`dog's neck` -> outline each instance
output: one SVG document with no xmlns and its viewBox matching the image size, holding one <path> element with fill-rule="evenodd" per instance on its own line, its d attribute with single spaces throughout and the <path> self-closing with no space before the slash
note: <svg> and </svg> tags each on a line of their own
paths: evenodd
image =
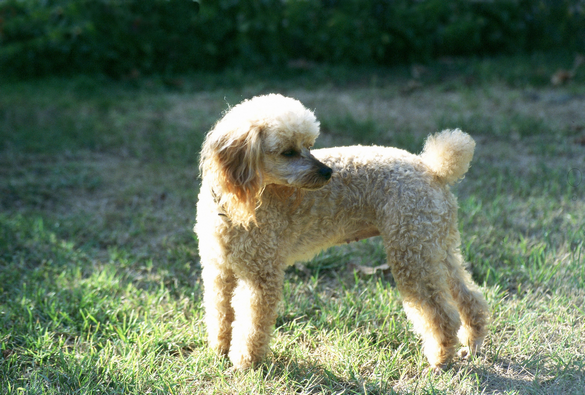
<svg viewBox="0 0 585 395">
<path fill-rule="evenodd" d="M 300 204 L 305 194 L 303 189 L 284 185 L 274 184 L 268 184 L 263 189 L 260 195 L 257 207 L 261 206 L 263 201 L 275 199 L 280 202 L 290 201 L 289 207 L 292 210 L 296 209 Z M 222 192 L 212 187 L 211 192 L 212 197 L 217 207 L 218 215 L 229 218 L 224 207 L 221 205 L 221 198 Z"/>
</svg>

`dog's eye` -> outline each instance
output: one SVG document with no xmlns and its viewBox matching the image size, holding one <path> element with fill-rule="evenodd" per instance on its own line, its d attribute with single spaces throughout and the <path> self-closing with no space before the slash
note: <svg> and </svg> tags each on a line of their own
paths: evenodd
<svg viewBox="0 0 585 395">
<path fill-rule="evenodd" d="M 282 152 L 281 155 L 287 157 L 293 157 L 298 155 L 299 154 L 298 151 L 291 149 Z"/>
</svg>

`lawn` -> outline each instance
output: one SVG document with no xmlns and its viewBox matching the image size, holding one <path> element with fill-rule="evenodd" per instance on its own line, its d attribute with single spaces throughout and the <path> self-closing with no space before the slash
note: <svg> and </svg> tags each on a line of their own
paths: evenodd
<svg viewBox="0 0 585 395">
<path fill-rule="evenodd" d="M 483 59 L 446 59 L 424 66 L 366 69 L 306 65 L 301 69 L 247 73 L 236 69 L 218 74 L 192 74 L 174 78 L 144 77 L 114 81 L 97 76 L 3 82 L 0 92 L 0 393 L 12 394 L 318 394 L 477 394 L 584 394 L 585 385 L 585 69 L 565 85 L 551 86 L 550 77 L 559 68 L 571 68 L 573 55 L 540 55 Z M 469 173 L 453 190 L 459 199 L 462 248 L 474 278 L 486 296 L 494 316 L 482 354 L 468 361 L 456 359 L 443 374 L 433 374 L 421 352 L 421 342 L 412 332 L 389 272 L 379 267 L 386 262 L 380 240 L 375 238 L 325 251 L 311 261 L 298 264 L 287 271 L 284 297 L 269 355 L 254 371 L 233 371 L 228 360 L 214 355 L 206 346 L 197 240 L 192 231 L 198 190 L 198 150 L 205 134 L 228 106 L 269 91 L 296 97 L 315 112 L 323 128 L 317 147 L 354 144 L 392 145 L 420 153 L 425 136 L 445 128 L 459 127 L 473 136 L 478 146 Z"/>
</svg>

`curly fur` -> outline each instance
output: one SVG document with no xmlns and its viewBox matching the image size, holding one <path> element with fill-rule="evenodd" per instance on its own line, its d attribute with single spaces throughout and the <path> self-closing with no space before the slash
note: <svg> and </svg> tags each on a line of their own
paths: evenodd
<svg viewBox="0 0 585 395">
<path fill-rule="evenodd" d="M 296 100 L 272 94 L 245 101 L 229 110 L 208 134 L 202 148 L 201 163 L 202 185 L 199 197 L 195 230 L 198 235 L 204 285 L 204 302 L 209 345 L 220 353 L 228 356 L 236 368 L 247 368 L 260 361 L 267 351 L 282 292 L 285 268 L 297 261 L 308 259 L 320 251 L 331 246 L 380 235 L 408 317 L 423 340 L 424 352 L 433 368 L 443 368 L 454 355 L 458 341 L 464 345 L 463 354 L 478 352 L 485 335 L 489 315 L 486 301 L 463 266 L 457 222 L 457 203 L 448 186 L 464 176 L 472 159 L 475 143 L 470 136 L 458 130 L 445 131 L 429 138 L 420 157 L 395 148 L 357 146 L 309 151 L 319 133 L 319 125 L 313 113 Z"/>
</svg>

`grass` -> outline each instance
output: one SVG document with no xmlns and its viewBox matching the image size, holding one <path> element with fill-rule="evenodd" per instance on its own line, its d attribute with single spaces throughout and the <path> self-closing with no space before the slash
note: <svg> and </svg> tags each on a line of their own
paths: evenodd
<svg viewBox="0 0 585 395">
<path fill-rule="evenodd" d="M 381 394 L 395 393 L 448 394 L 581 394 L 585 392 L 585 146 L 585 77 L 581 70 L 568 86 L 549 87 L 548 78 L 558 67 L 570 68 L 572 57 L 541 56 L 487 59 L 451 59 L 419 67 L 415 73 L 408 68 L 352 70 L 326 66 L 274 76 L 262 70 L 251 76 L 237 70 L 181 77 L 172 83 L 156 77 L 117 82 L 93 76 L 4 83 L 0 98 L 0 392 L 8 394 L 190 394 L 274 393 Z M 459 196 L 462 250 L 493 311 L 493 318 L 483 354 L 467 362 L 455 359 L 449 370 L 439 376 L 430 372 L 418 338 L 412 333 L 390 273 L 378 267 L 384 264 L 384 251 L 376 238 L 324 251 L 313 260 L 288 269 L 284 295 L 270 354 L 257 369 L 239 373 L 207 348 L 202 320 L 200 268 L 196 240 L 192 232 L 198 188 L 197 154 L 204 135 L 226 108 L 246 97 L 273 91 L 295 96 L 315 111 L 323 126 L 318 147 L 346 144 L 388 144 L 419 152 L 426 135 L 446 127 L 462 127 L 477 139 L 476 155 L 466 179 L 452 189 Z"/>
</svg>

